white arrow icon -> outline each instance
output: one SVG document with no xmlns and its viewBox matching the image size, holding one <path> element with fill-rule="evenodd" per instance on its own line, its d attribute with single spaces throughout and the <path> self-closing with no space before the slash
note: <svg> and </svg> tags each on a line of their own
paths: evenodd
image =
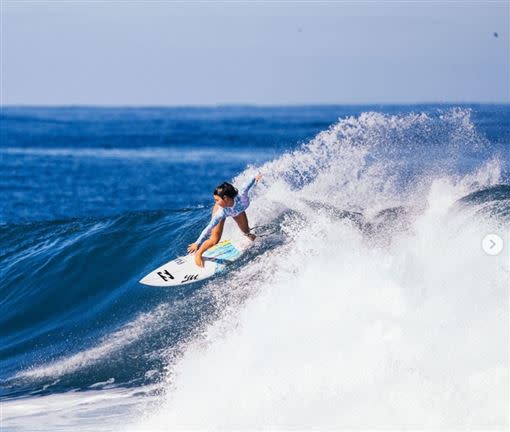
<svg viewBox="0 0 510 432">
<path fill-rule="evenodd" d="M 483 238 L 482 243 L 482 247 L 485 253 L 489 254 L 494 256 L 499 254 L 503 249 L 504 243 L 503 245 L 503 240 L 499 235 L 495 234 L 488 234 Z"/>
</svg>

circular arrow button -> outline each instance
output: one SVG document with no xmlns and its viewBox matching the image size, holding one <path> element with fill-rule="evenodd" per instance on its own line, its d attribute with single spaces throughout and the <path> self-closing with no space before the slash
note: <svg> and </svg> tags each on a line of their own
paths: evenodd
<svg viewBox="0 0 510 432">
<path fill-rule="evenodd" d="M 495 234 L 488 234 L 483 238 L 482 243 L 482 247 L 485 253 L 489 254 L 494 256 L 499 254 L 503 249 L 503 239 L 499 235 Z"/>
</svg>

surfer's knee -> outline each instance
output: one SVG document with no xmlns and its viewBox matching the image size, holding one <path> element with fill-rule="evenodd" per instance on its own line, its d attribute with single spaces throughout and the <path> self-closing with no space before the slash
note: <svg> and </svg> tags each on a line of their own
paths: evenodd
<svg viewBox="0 0 510 432">
<path fill-rule="evenodd" d="M 234 219 L 241 230 L 242 232 L 246 233 L 250 231 L 249 225 L 246 213 L 244 211 L 237 215 Z"/>
</svg>

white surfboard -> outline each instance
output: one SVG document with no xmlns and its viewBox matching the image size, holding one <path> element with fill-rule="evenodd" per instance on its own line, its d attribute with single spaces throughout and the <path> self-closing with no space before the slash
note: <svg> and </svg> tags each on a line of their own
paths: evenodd
<svg viewBox="0 0 510 432">
<path fill-rule="evenodd" d="M 151 272 L 139 281 L 142 284 L 161 287 L 179 286 L 195 282 L 209 278 L 223 271 L 227 265 L 238 259 L 253 242 L 247 238 L 239 241 L 225 240 L 210 248 L 203 254 L 204 266 L 203 268 L 197 266 L 194 261 L 194 253 L 172 260 Z"/>
</svg>

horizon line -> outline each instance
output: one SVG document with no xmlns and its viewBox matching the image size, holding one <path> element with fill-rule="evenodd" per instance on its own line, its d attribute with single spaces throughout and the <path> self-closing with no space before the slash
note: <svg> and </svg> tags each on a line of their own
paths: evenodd
<svg viewBox="0 0 510 432">
<path fill-rule="evenodd" d="M 274 104 L 242 103 L 195 104 L 97 104 L 81 103 L 59 104 L 23 103 L 4 104 L 0 103 L 0 109 L 7 108 L 106 108 L 104 109 L 113 108 L 214 108 L 240 108 L 244 107 L 249 108 L 265 108 L 320 107 L 353 106 L 376 106 L 381 105 L 390 106 L 445 105 L 510 105 L 510 100 L 506 101 L 482 101 L 432 101 L 410 102 L 361 102 L 327 103 L 304 103 Z"/>
</svg>

